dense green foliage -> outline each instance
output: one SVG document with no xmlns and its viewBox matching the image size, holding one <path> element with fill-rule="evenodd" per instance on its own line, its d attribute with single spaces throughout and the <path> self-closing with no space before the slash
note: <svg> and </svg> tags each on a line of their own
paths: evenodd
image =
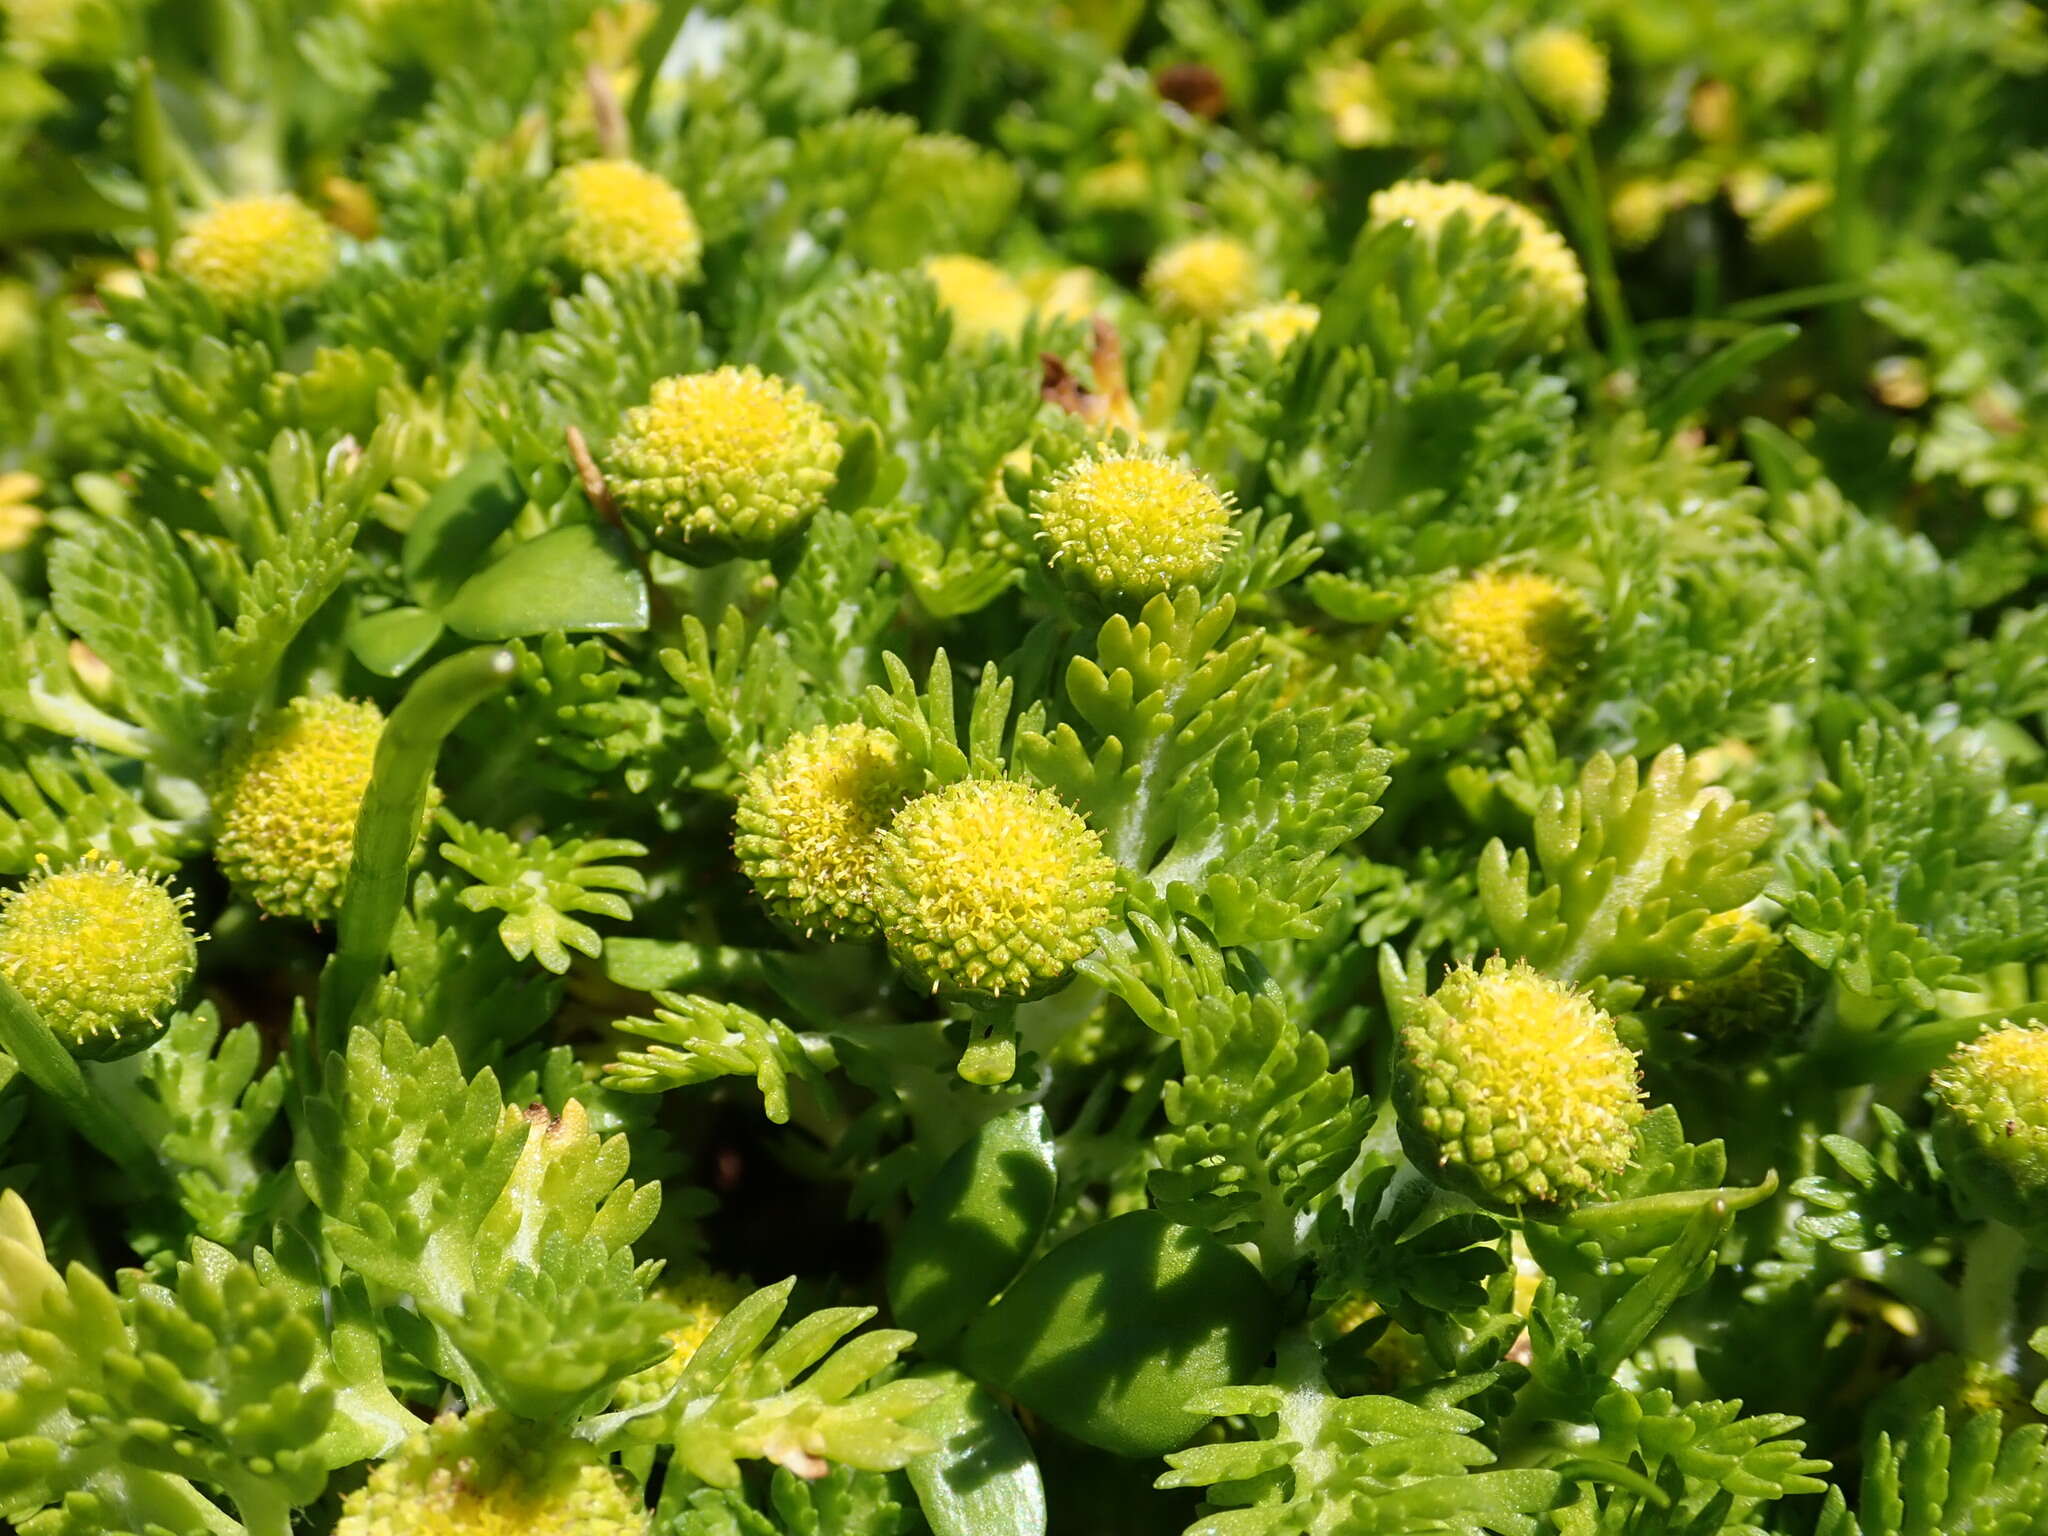
<svg viewBox="0 0 2048 1536">
<path fill-rule="evenodd" d="M 0 0 L 0 963 L 0 1523 L 31 1536 L 1369 1536 L 2048 1535 L 2048 25 L 2020 0 L 1589 0 L 1571 7 L 1419 0 Z"/>
</svg>

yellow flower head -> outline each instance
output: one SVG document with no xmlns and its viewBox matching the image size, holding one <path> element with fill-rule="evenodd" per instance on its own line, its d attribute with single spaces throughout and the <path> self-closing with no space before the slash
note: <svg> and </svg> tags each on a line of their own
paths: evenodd
<svg viewBox="0 0 2048 1536">
<path fill-rule="evenodd" d="M 609 448 L 610 489 L 666 553 L 701 563 L 732 556 L 765 556 L 798 534 L 824 504 L 843 454 L 836 430 L 827 415 L 798 387 L 748 365 L 657 380 L 648 403 L 628 411 L 622 431 Z"/>
<path fill-rule="evenodd" d="M 684 195 L 659 175 L 625 159 L 596 159 L 573 164 L 555 173 L 554 183 L 567 219 L 562 239 L 564 256 L 575 266 L 611 279 L 637 275 L 693 282 L 701 273 L 702 241 L 698 226 Z"/>
<path fill-rule="evenodd" d="M 1327 117 L 1333 137 L 1340 146 L 1352 149 L 1393 143 L 1395 125 L 1392 107 L 1377 70 L 1369 61 L 1352 60 L 1324 65 L 1312 75 L 1311 87 L 1316 106 Z"/>
<path fill-rule="evenodd" d="M 857 724 L 815 728 L 795 735 L 748 773 L 739 798 L 735 846 L 741 865 L 774 915 L 807 934 L 819 928 L 839 937 L 867 936 L 876 930 L 870 888 L 879 832 L 906 796 L 910 785 L 895 737 Z"/>
<path fill-rule="evenodd" d="M 1013 781 L 967 780 L 910 801 L 884 832 L 876 872 L 874 905 L 893 956 L 908 976 L 931 990 L 967 1001 L 1022 1001 L 1055 988 L 1094 947 L 1114 892 L 1114 866 L 1103 851 L 1100 838 L 1081 816 L 1048 791 Z"/>
<path fill-rule="evenodd" d="M 1464 183 L 1411 180 L 1397 183 L 1372 195 L 1367 212 L 1374 226 L 1411 222 L 1424 239 L 1433 243 L 1456 216 L 1463 214 L 1474 235 L 1497 218 L 1507 221 L 1516 238 L 1513 259 L 1525 282 L 1524 317 L 1531 344 L 1545 344 L 1555 339 L 1585 306 L 1586 276 L 1568 245 L 1527 206 Z"/>
<path fill-rule="evenodd" d="M 19 889 L 0 895 L 0 969 L 72 1053 L 94 1059 L 116 1058 L 143 1049 L 161 1035 L 196 966 L 196 941 L 185 920 L 189 894 L 173 894 L 159 881 L 129 870 L 119 862 L 89 855 L 82 863 L 56 872 L 46 864 Z"/>
<path fill-rule="evenodd" d="M 1559 122 L 1582 128 L 1595 123 L 1605 111 L 1610 85 L 1607 53 L 1584 33 L 1569 27 L 1546 26 L 1521 38 L 1514 51 L 1515 71 L 1530 96 Z"/>
<path fill-rule="evenodd" d="M 1833 190 L 1829 183 L 1818 181 L 1805 181 L 1791 184 L 1765 202 L 1750 220 L 1750 234 L 1755 243 L 1767 245 L 1780 242 L 1814 222 L 1832 204 Z"/>
<path fill-rule="evenodd" d="M 1420 630 L 1448 652 L 1464 671 L 1472 693 L 1503 708 L 1548 717 L 1564 707 L 1593 650 L 1595 625 L 1585 601 L 1573 590 L 1540 573 L 1484 571 L 1456 582 L 1424 609 L 1417 619 Z"/>
<path fill-rule="evenodd" d="M 323 696 L 299 698 L 271 717 L 230 755 L 213 800 L 218 832 L 214 856 L 227 877 L 270 915 L 298 917 L 317 923 L 335 916 L 353 852 L 355 830 L 384 722 L 375 704 Z"/>
<path fill-rule="evenodd" d="M 1936 1103 L 1935 1130 L 1945 1166 L 1987 1214 L 2021 1227 L 2048 1223 L 2048 1025 L 2007 1023 L 1958 1048 L 1931 1080 Z"/>
<path fill-rule="evenodd" d="M 1101 298 L 1101 277 L 1093 268 L 1078 266 L 1059 269 L 1049 269 L 1029 275 L 1024 282 L 1024 288 L 1032 303 L 1034 313 L 1045 319 L 1086 321 L 1099 309 Z"/>
<path fill-rule="evenodd" d="M 1032 509 L 1048 562 L 1106 598 L 1141 598 L 1213 578 L 1235 537 L 1230 500 L 1180 460 L 1152 454 L 1105 451 L 1070 464 L 1033 498 Z"/>
<path fill-rule="evenodd" d="M 1250 248 L 1242 241 L 1224 234 L 1207 234 L 1183 240 L 1156 254 L 1143 275 L 1146 291 L 1161 311 L 1175 318 L 1191 318 L 1212 324 L 1257 301 L 1260 276 L 1258 263 Z"/>
<path fill-rule="evenodd" d="M 416 1433 L 345 1500 L 334 1536 L 645 1536 L 649 1522 L 643 1499 L 610 1468 L 601 1452 L 550 1427 L 525 1425 L 499 1412 L 481 1411 L 460 1419 L 449 1414 Z"/>
<path fill-rule="evenodd" d="M 1743 909 L 1716 913 L 1707 920 L 1707 929 L 1732 928 L 1734 942 L 1754 946 L 1749 958 L 1738 969 L 1720 976 L 1674 983 L 1663 990 L 1661 1004 L 1674 1011 L 1686 1029 L 1705 1037 L 1735 1043 L 1768 1040 L 1795 1021 L 1805 998 L 1799 956 L 1774 930 Z"/>
<path fill-rule="evenodd" d="M 658 1363 L 620 1382 L 614 1406 L 629 1407 L 658 1398 L 670 1388 L 711 1333 L 730 1311 L 749 1295 L 752 1288 L 707 1269 L 699 1269 L 674 1283 L 656 1288 L 655 1299 L 673 1309 L 675 1323 L 663 1334 L 673 1351 Z"/>
<path fill-rule="evenodd" d="M 1125 156 L 1094 167 L 1077 177 L 1074 196 L 1082 208 L 1090 210 L 1128 210 L 1142 207 L 1152 194 L 1152 174 L 1145 161 L 1133 156 Z"/>
<path fill-rule="evenodd" d="M 1629 1165 L 1642 1109 L 1635 1055 L 1619 1040 L 1611 1020 L 1589 998 L 1518 961 L 1510 965 L 1495 956 L 1481 970 L 1455 969 L 1402 1032 L 1396 1054 L 1395 1090 L 1402 1135 L 1413 1159 L 1444 1182 L 1493 1207 L 1528 1214 L 1559 1214 L 1599 1191 Z"/>
<path fill-rule="evenodd" d="M 1663 182 L 1651 177 L 1636 177 L 1625 182 L 1615 190 L 1609 201 L 1609 223 L 1617 242 L 1627 249 L 1638 249 L 1649 244 L 1662 231 L 1670 205 L 1670 194 Z"/>
<path fill-rule="evenodd" d="M 218 203 L 198 218 L 170 252 L 170 268 L 189 279 L 227 315 L 244 315 L 287 304 L 325 285 L 337 267 L 337 249 L 330 227 L 306 203 L 288 194 L 250 196 Z"/>
<path fill-rule="evenodd" d="M 1231 317 L 1223 326 L 1219 339 L 1225 348 L 1241 352 L 1249 350 L 1255 342 L 1262 342 L 1276 358 L 1287 352 L 1294 342 L 1313 332 L 1320 321 L 1321 313 L 1317 305 L 1291 299 L 1257 306 Z"/>
<path fill-rule="evenodd" d="M 1033 310 L 1030 298 L 1020 284 L 1001 268 L 981 258 L 964 254 L 946 254 L 926 258 L 919 268 L 934 286 L 941 304 L 951 319 L 955 339 L 973 345 L 990 339 L 1014 340 L 1023 330 Z"/>
</svg>

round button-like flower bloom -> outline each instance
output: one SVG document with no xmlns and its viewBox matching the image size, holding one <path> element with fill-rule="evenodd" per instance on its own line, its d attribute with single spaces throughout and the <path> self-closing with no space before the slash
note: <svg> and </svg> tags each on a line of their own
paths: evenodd
<svg viewBox="0 0 2048 1536">
<path fill-rule="evenodd" d="M 608 451 L 608 484 L 616 498 L 664 552 L 699 564 L 737 556 L 763 557 L 798 535 L 824 503 L 835 480 L 842 450 L 836 430 L 824 411 L 797 386 L 748 366 L 659 379 L 647 404 L 631 409 Z"/>
<path fill-rule="evenodd" d="M 1396 1050 L 1394 1090 L 1403 1140 L 1413 1160 L 1444 1183 L 1493 1208 L 1526 1215 L 1559 1215 L 1597 1193 L 1629 1165 L 1642 1109 L 1635 1055 L 1619 1040 L 1611 1020 L 1585 996 L 1518 961 L 1511 965 L 1495 956 L 1482 969 L 1456 968 L 1402 1031 Z"/>
<path fill-rule="evenodd" d="M 269 914 L 323 922 L 336 914 L 351 860 L 357 819 L 369 784 L 384 720 L 375 704 L 324 696 L 299 698 L 274 715 L 230 754 L 212 800 L 218 828 L 214 857 L 230 880 Z"/>
<path fill-rule="evenodd" d="M 1144 275 L 1144 287 L 1154 302 L 1167 315 L 1215 323 L 1257 301 L 1260 275 L 1256 257 L 1245 242 L 1224 234 L 1206 234 L 1183 240 L 1155 254 Z"/>
<path fill-rule="evenodd" d="M 735 848 L 742 866 L 770 911 L 785 923 L 808 934 L 820 929 L 839 937 L 865 937 L 876 931 L 871 888 L 879 834 L 908 793 L 909 783 L 895 737 L 858 724 L 815 728 L 795 735 L 750 771 L 738 799 Z"/>
<path fill-rule="evenodd" d="M 110 1059 L 139 1051 L 158 1039 L 196 966 L 196 941 L 186 922 L 189 893 L 172 894 L 162 883 L 113 861 L 92 857 L 59 872 L 45 865 L 20 888 L 0 896 L 0 969 L 70 1051 L 88 1059 Z"/>
<path fill-rule="evenodd" d="M 287 304 L 323 286 L 335 272 L 338 256 L 331 229 L 312 208 L 293 195 L 277 194 L 252 196 L 219 202 L 200 216 L 170 252 L 170 269 L 188 278 L 226 314 L 240 316 Z"/>
<path fill-rule="evenodd" d="M 553 181 L 567 219 L 562 236 L 562 252 L 574 266 L 610 278 L 640 275 L 689 282 L 700 276 L 703 239 L 685 196 L 661 176 L 627 159 L 596 159 L 570 165 L 557 172 Z"/>
<path fill-rule="evenodd" d="M 1256 306 L 1231 317 L 1223 326 L 1219 339 L 1225 347 L 1242 351 L 1250 348 L 1255 341 L 1262 342 L 1275 357 L 1281 356 L 1298 340 L 1314 331 L 1321 318 L 1320 308 L 1314 304 L 1291 299 L 1284 301 Z"/>
<path fill-rule="evenodd" d="M 1987 1215 L 2023 1228 L 2048 1223 L 2048 1026 L 2007 1023 L 1958 1048 L 1931 1079 L 1936 1103 L 1935 1134 L 1945 1167 Z"/>
<path fill-rule="evenodd" d="M 919 268 L 936 289 L 941 304 L 951 319 L 955 339 L 975 346 L 989 339 L 1014 340 L 1023 330 L 1032 313 L 1032 301 L 1023 287 L 1004 270 L 981 258 L 964 254 L 947 254 L 927 258 Z"/>
<path fill-rule="evenodd" d="M 1528 207 L 1463 182 L 1401 181 L 1373 195 L 1368 206 L 1369 221 L 1376 226 L 1408 221 L 1432 244 L 1455 216 L 1464 215 L 1474 235 L 1496 218 L 1505 219 L 1517 237 L 1513 259 L 1525 282 L 1524 317 L 1530 344 L 1541 345 L 1556 339 L 1586 305 L 1586 276 L 1569 246 Z"/>
<path fill-rule="evenodd" d="M 1048 562 L 1106 599 L 1141 598 L 1213 578 L 1235 538 L 1230 500 L 1182 461 L 1158 455 L 1107 451 L 1076 460 L 1033 497 L 1032 510 Z"/>
<path fill-rule="evenodd" d="M 1554 717 L 1566 703 L 1594 648 L 1596 624 L 1587 604 L 1575 591 L 1538 572 L 1480 572 L 1461 580 L 1439 594 L 1416 616 L 1419 630 L 1446 650 L 1465 672 L 1468 686 L 1477 697 L 1497 703 L 1501 708 L 1543 717 Z"/>
<path fill-rule="evenodd" d="M 1524 36 L 1516 45 L 1513 57 L 1516 72 L 1524 88 L 1541 107 L 1560 122 L 1582 128 L 1596 122 L 1605 111 L 1610 85 L 1608 55 L 1582 31 L 1562 26 L 1546 26 Z"/>
<path fill-rule="evenodd" d="M 1081 816 L 1048 791 L 1014 781 L 966 780 L 909 801 L 883 833 L 874 884 L 874 906 L 896 963 L 914 982 L 959 1001 L 1023 1001 L 1054 989 L 1097 944 L 1097 931 L 1108 918 L 1116 871 L 1097 834 Z"/>
<path fill-rule="evenodd" d="M 345 1499 L 334 1536 L 645 1536 L 649 1523 L 644 1501 L 594 1448 L 551 1427 L 524 1424 L 499 1412 L 481 1411 L 459 1418 L 448 1414 L 415 1434 Z"/>
</svg>

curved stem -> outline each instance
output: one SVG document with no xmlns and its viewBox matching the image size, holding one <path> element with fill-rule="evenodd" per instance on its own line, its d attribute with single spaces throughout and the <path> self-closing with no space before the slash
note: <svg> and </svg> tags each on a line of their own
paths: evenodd
<svg viewBox="0 0 2048 1536">
<path fill-rule="evenodd" d="M 2005 1223 L 1992 1220 L 1970 1239 L 1965 1251 L 1961 1291 L 1961 1341 L 1963 1354 L 1997 1371 L 2011 1375 L 2019 1365 L 2019 1334 L 2016 1294 L 2018 1281 L 2027 1257 L 2027 1243 L 2020 1232 Z"/>
<path fill-rule="evenodd" d="M 500 647 L 479 647 L 443 660 L 422 676 L 389 718 L 378 745 L 371 781 L 358 817 L 353 850 L 339 918 L 337 948 L 321 977 L 316 1034 L 330 1048 L 344 1038 L 382 969 L 405 896 L 412 851 L 421 830 L 439 748 L 447 735 L 471 709 L 506 685 L 517 671 L 514 653 Z"/>
<path fill-rule="evenodd" d="M 89 1084 L 78 1064 L 30 1003 L 0 974 L 0 1043 L 23 1073 L 53 1100 L 76 1131 L 88 1142 L 145 1183 L 160 1183 L 163 1171 L 153 1150 L 132 1124 Z"/>
</svg>

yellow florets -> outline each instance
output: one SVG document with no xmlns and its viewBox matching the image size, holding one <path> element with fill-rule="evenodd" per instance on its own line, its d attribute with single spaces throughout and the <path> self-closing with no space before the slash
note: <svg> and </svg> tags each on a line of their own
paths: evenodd
<svg viewBox="0 0 2048 1536">
<path fill-rule="evenodd" d="M 1401 1033 L 1394 1074 L 1402 1134 L 1415 1161 L 1455 1188 L 1499 1209 L 1560 1212 L 1600 1190 L 1629 1165 L 1642 1109 L 1635 1055 L 1620 1042 L 1610 1018 L 1587 997 L 1518 961 L 1510 965 L 1496 956 L 1481 970 L 1455 969 Z"/>
<path fill-rule="evenodd" d="M 201 216 L 170 253 L 170 267 L 190 280 L 227 314 L 242 315 L 289 303 L 325 285 L 337 266 L 337 251 L 331 230 L 313 209 L 292 195 L 256 195 L 218 203 Z"/>
<path fill-rule="evenodd" d="M 687 200 L 673 185 L 657 174 L 625 159 L 598 159 L 567 166 L 555 175 L 555 186 L 567 219 L 561 242 L 565 257 L 577 267 L 610 278 L 640 275 L 679 281 L 693 281 L 701 272 L 702 237 Z"/>
<path fill-rule="evenodd" d="M 1554 716 L 1568 699 L 1594 648 L 1594 623 L 1586 603 L 1575 591 L 1546 576 L 1531 572 L 1481 572 L 1453 584 L 1418 615 L 1419 630 L 1445 649 L 1465 672 L 1471 693 L 1502 708 L 1542 716 Z"/>
<path fill-rule="evenodd" d="M 1322 316 L 1317 305 L 1291 300 L 1262 305 L 1241 312 L 1225 323 L 1219 338 L 1225 348 L 1247 351 L 1255 341 L 1262 342 L 1275 357 L 1281 356 L 1298 340 L 1314 331 Z"/>
<path fill-rule="evenodd" d="M 357 820 L 370 780 L 384 718 L 374 704 L 324 696 L 298 699 L 273 716 L 230 756 L 213 800 L 218 832 L 214 856 L 227 876 L 268 914 L 321 922 L 335 915 L 351 861 Z"/>
<path fill-rule="evenodd" d="M 1569 246 L 1528 207 L 1465 183 L 1410 180 L 1394 184 L 1373 195 L 1369 204 L 1369 221 L 1376 226 L 1408 221 L 1432 244 L 1456 216 L 1463 215 L 1474 235 L 1497 218 L 1504 219 L 1517 237 L 1513 258 L 1526 283 L 1525 317 L 1529 342 L 1540 345 L 1555 339 L 1584 307 L 1587 289 L 1584 273 Z"/>
<path fill-rule="evenodd" d="M 644 1502 L 593 1448 L 550 1427 L 527 1425 L 487 1410 L 459 1418 L 447 1415 L 414 1435 L 345 1500 L 334 1536 L 645 1536 L 649 1521 Z"/>
<path fill-rule="evenodd" d="M 1772 244 L 1784 240 L 1814 222 L 1832 203 L 1833 189 L 1827 182 L 1805 181 L 1788 186 L 1764 203 L 1751 219 L 1749 227 L 1752 239 L 1760 244 Z"/>
<path fill-rule="evenodd" d="M 1097 593 L 1110 598 L 1137 598 L 1204 582 L 1215 575 L 1234 538 L 1229 499 L 1181 461 L 1168 457 L 1107 451 L 1070 464 L 1033 498 L 1032 511 L 1051 566 L 1074 574 Z"/>
<path fill-rule="evenodd" d="M 701 562 L 735 556 L 765 556 L 798 534 L 824 504 L 843 454 L 836 430 L 827 415 L 798 387 L 748 365 L 658 380 L 647 404 L 628 411 L 622 431 L 609 447 L 610 487 L 622 506 L 638 518 L 659 547 L 672 555 Z"/>
<path fill-rule="evenodd" d="M 2048 1026 L 2005 1024 L 1958 1048 L 1931 1080 L 1937 1107 L 1935 1127 L 1945 1166 L 1987 1213 L 2020 1226 L 2048 1223 Z"/>
<path fill-rule="evenodd" d="M 1663 182 L 1651 177 L 1637 177 L 1624 182 L 1609 199 L 1609 223 L 1618 244 L 1629 249 L 1638 249 L 1650 243 L 1663 229 L 1670 206 L 1670 194 Z"/>
<path fill-rule="evenodd" d="M 792 737 L 748 774 L 737 804 L 735 848 L 742 866 L 772 913 L 806 934 L 819 928 L 841 937 L 866 936 L 876 929 L 870 889 L 879 833 L 908 792 L 909 782 L 896 739 L 886 732 L 852 724 L 812 729 Z"/>
<path fill-rule="evenodd" d="M 1338 145 L 1353 149 L 1392 143 L 1395 129 L 1393 109 L 1376 68 L 1366 60 L 1352 60 L 1323 66 L 1313 74 L 1311 88 L 1316 105 L 1329 121 L 1332 136 Z"/>
<path fill-rule="evenodd" d="M 90 855 L 78 865 L 54 873 L 47 864 L 19 889 L 0 895 L 0 969 L 72 1053 L 97 1060 L 126 1055 L 145 1047 L 160 1036 L 196 965 L 196 942 L 185 921 L 189 894 L 173 894 L 159 881 Z"/>
<path fill-rule="evenodd" d="M 663 1333 L 673 1351 L 658 1363 L 621 1381 L 615 1397 L 615 1406 L 631 1406 L 658 1398 L 674 1384 L 694 1355 L 729 1312 L 751 1293 L 750 1288 L 707 1269 L 687 1275 L 676 1283 L 657 1288 L 654 1299 L 674 1310 L 674 1324 Z"/>
<path fill-rule="evenodd" d="M 1099 835 L 1077 813 L 1048 791 L 1013 781 L 967 780 L 910 801 L 882 835 L 873 903 L 895 960 L 916 983 L 962 1000 L 1021 1001 L 1053 989 L 1095 947 L 1114 892 L 1114 866 L 1104 853 Z"/>
<path fill-rule="evenodd" d="M 1703 1036 L 1734 1043 L 1768 1040 L 1797 1018 L 1805 996 L 1798 953 L 1767 925 L 1741 908 L 1711 915 L 1704 929 L 1732 928 L 1732 944 L 1752 946 L 1750 956 L 1735 970 L 1719 976 L 1677 982 L 1663 989 L 1661 1001 L 1688 1030 Z"/>
<path fill-rule="evenodd" d="M 951 319 L 955 339 L 974 345 L 989 339 L 1014 340 L 1023 330 L 1032 312 L 1032 302 L 1022 286 L 1000 267 L 973 255 L 951 254 L 926 258 L 920 270 L 934 284 L 940 303 Z"/>
<path fill-rule="evenodd" d="M 1260 274 L 1255 256 L 1245 243 L 1228 235 L 1212 234 L 1188 238 L 1156 254 L 1144 274 L 1144 286 L 1156 305 L 1168 315 L 1214 323 L 1257 301 Z"/>
<path fill-rule="evenodd" d="M 1582 32 L 1563 26 L 1546 26 L 1522 38 L 1514 50 L 1514 66 L 1523 86 L 1535 101 L 1557 120 L 1576 127 L 1588 127 L 1600 118 L 1606 107 L 1610 83 L 1608 58 L 1604 50 Z"/>
</svg>

